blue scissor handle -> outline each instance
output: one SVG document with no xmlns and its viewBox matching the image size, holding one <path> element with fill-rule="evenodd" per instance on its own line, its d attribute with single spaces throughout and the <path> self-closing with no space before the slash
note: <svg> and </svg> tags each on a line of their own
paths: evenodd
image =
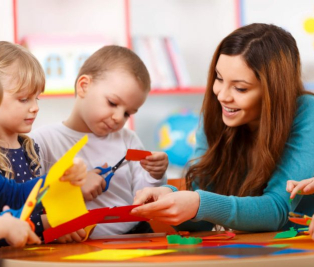
<svg viewBox="0 0 314 267">
<path fill-rule="evenodd" d="M 12 216 L 16 218 L 20 218 L 22 211 L 24 206 L 21 207 L 21 208 L 17 210 L 11 209 L 6 210 L 1 212 L 0 215 L 1 216 L 5 214 L 6 213 L 11 213 Z"/>
<path fill-rule="evenodd" d="M 106 186 L 104 190 L 102 191 L 105 192 L 108 190 L 110 181 L 112 177 L 114 174 L 115 173 L 111 172 L 110 173 L 104 178 L 106 182 Z M 103 168 L 101 167 L 97 167 L 94 169 L 98 169 L 102 171 L 98 174 L 101 175 L 108 173 L 110 171 L 111 171 L 112 167 Z"/>
<path fill-rule="evenodd" d="M 99 169 L 101 172 L 98 174 L 101 175 L 105 174 L 110 171 L 111 171 L 112 167 L 103 168 L 101 167 L 97 167 L 94 169 Z"/>
</svg>

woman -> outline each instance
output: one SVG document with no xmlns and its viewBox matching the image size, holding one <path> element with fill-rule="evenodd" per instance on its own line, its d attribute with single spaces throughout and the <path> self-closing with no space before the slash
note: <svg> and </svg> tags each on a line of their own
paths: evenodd
<svg viewBox="0 0 314 267">
<path fill-rule="evenodd" d="M 174 187 L 146 188 L 136 193 L 134 204 L 153 202 L 136 208 L 131 214 L 143 216 L 174 225 L 178 225 L 189 220 L 193 220 L 179 226 L 180 230 L 198 231 L 211 230 L 215 224 L 238 230 L 255 231 L 274 231 L 288 227 L 287 221 L 289 209 L 313 215 L 314 207 L 303 197 L 297 196 L 289 207 L 289 194 L 285 191 L 287 180 L 301 180 L 314 176 L 314 96 L 304 90 L 301 79 L 301 69 L 299 53 L 296 43 L 291 34 L 277 26 L 265 24 L 252 24 L 238 29 L 223 39 L 215 51 L 209 71 L 207 87 L 201 112 L 202 118 L 196 137 L 197 141 L 194 164 L 189 167 L 186 177 L 188 191 L 179 191 Z"/>
</svg>

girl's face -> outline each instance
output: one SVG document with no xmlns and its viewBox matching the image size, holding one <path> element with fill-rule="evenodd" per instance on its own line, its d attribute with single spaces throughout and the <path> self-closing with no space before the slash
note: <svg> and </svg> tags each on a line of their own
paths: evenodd
<svg viewBox="0 0 314 267">
<path fill-rule="evenodd" d="M 3 89 L 3 98 L 2 102 L 0 106 L 0 133 L 2 138 L 11 136 L 15 136 L 20 133 L 27 133 L 31 131 L 33 123 L 37 115 L 39 109 L 37 103 L 38 97 L 40 93 L 30 96 L 26 87 L 15 93 L 11 92 L 17 89 L 17 79 L 13 76 L 8 73 L 17 73 L 16 69 L 13 64 L 13 66 L 6 68 L 6 73 L 1 78 Z"/>
<path fill-rule="evenodd" d="M 92 81 L 89 76 L 84 75 L 79 78 L 77 92 L 80 103 L 80 108 L 79 115 L 81 122 L 76 119 L 75 130 L 83 132 L 91 132 L 98 136 L 105 136 L 110 133 L 120 130 L 125 124 L 131 115 L 135 114 L 144 102 L 147 96 L 148 92 L 143 91 L 138 82 L 132 75 L 125 71 L 121 70 L 114 70 L 105 73 L 104 77 L 96 80 Z"/>
<path fill-rule="evenodd" d="M 213 91 L 221 105 L 222 109 L 222 119 L 225 124 L 230 127 L 234 127 L 246 124 L 249 126 L 252 131 L 258 128 L 261 112 L 262 100 L 262 92 L 260 83 L 252 70 L 248 67 L 243 59 L 241 55 L 233 56 L 229 56 L 221 54 L 216 65 L 216 74 L 217 76 L 213 86 Z"/>
</svg>

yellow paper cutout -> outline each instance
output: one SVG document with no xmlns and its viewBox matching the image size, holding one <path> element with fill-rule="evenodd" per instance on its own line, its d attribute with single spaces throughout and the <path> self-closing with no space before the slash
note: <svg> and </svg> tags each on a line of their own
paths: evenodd
<svg viewBox="0 0 314 267">
<path fill-rule="evenodd" d="M 43 205 L 46 211 L 48 221 L 51 227 L 55 227 L 61 224 L 76 218 L 88 212 L 86 208 L 85 204 L 81 190 L 79 186 L 74 186 L 68 182 L 63 182 L 59 181 L 60 178 L 64 173 L 67 169 L 73 165 L 73 160 L 76 155 L 81 148 L 87 143 L 88 139 L 87 135 L 86 135 L 80 140 L 71 148 L 52 166 L 47 175 L 44 186 L 45 187 L 49 185 L 49 188 L 45 196 L 42 200 Z"/>
<path fill-rule="evenodd" d="M 82 240 L 81 241 L 81 242 L 85 242 L 89 237 L 92 232 L 96 226 L 96 224 L 92 225 L 90 225 L 84 228 L 86 235 L 84 239 Z"/>
<path fill-rule="evenodd" d="M 140 257 L 150 256 L 164 254 L 168 253 L 177 252 L 177 250 L 154 250 L 146 249 L 148 250 L 142 249 L 104 249 L 104 250 L 93 252 L 77 255 L 68 256 L 63 258 L 63 259 L 74 260 L 95 260 L 120 261 L 127 260 Z"/>
<path fill-rule="evenodd" d="M 24 248 L 24 250 L 53 250 L 56 248 L 52 247 L 33 247 L 29 248 Z"/>
</svg>

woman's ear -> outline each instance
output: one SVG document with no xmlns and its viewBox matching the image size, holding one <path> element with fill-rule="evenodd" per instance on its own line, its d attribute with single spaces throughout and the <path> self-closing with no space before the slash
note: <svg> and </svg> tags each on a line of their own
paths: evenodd
<svg viewBox="0 0 314 267">
<path fill-rule="evenodd" d="M 76 93 L 78 97 L 84 98 L 86 93 L 87 93 L 88 87 L 91 83 L 91 77 L 87 75 L 83 75 L 79 77 L 76 84 Z"/>
</svg>

